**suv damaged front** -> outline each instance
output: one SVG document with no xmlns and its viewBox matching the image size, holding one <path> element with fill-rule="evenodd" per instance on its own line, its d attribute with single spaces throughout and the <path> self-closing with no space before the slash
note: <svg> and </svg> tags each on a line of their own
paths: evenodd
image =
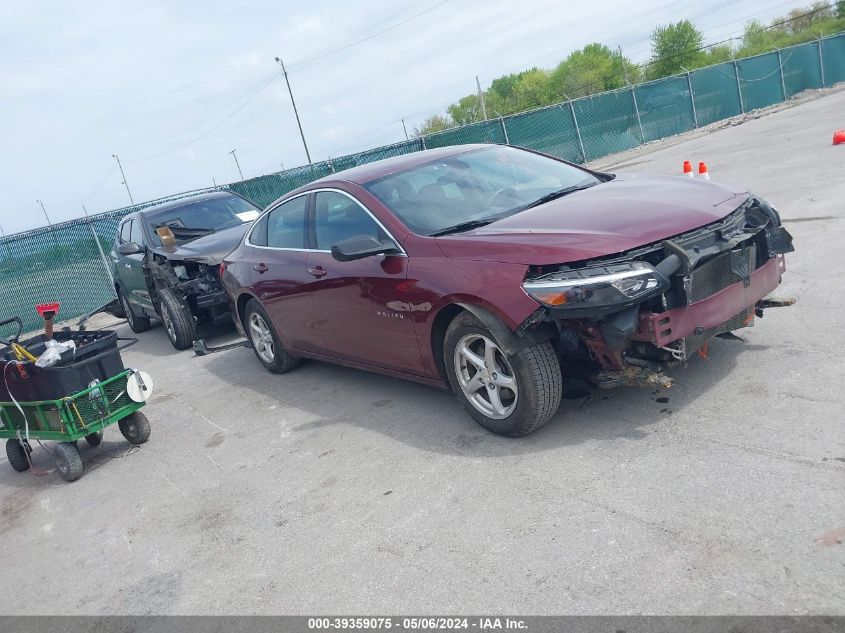
<svg viewBox="0 0 845 633">
<path fill-rule="evenodd" d="M 160 290 L 166 288 L 173 289 L 185 308 L 199 323 L 228 318 L 229 312 L 226 296 L 220 281 L 219 271 L 220 263 L 243 233 L 248 224 L 229 229 L 221 233 L 207 229 L 200 232 L 182 229 L 176 226 L 163 226 L 155 228 L 162 241 L 162 246 L 151 250 L 147 255 L 146 268 L 152 282 L 149 286 Z"/>
<path fill-rule="evenodd" d="M 630 386 L 671 386 L 672 381 L 663 371 L 668 367 L 685 362 L 696 354 L 706 357 L 708 341 L 715 336 L 730 337 L 730 332 L 753 325 L 754 317 L 762 317 L 766 308 L 791 305 L 795 300 L 768 297 L 776 289 L 785 270 L 784 254 L 793 251 L 792 238 L 782 225 L 777 211 L 762 199 L 750 195 L 736 210 L 717 222 L 616 255 L 557 265 L 530 266 L 523 284 L 524 291 L 543 306 L 518 327 L 518 334 L 551 324 L 557 329 L 553 341 L 564 364 L 584 367 L 591 381 L 601 387 Z"/>
</svg>

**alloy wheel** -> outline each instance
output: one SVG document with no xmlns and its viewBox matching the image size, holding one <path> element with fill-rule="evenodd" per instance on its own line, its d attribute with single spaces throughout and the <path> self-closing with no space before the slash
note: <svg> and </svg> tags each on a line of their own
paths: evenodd
<svg viewBox="0 0 845 633">
<path fill-rule="evenodd" d="M 518 387 L 512 366 L 503 352 L 490 338 L 480 334 L 469 334 L 460 339 L 455 349 L 454 360 L 457 380 L 464 394 L 473 407 L 486 416 L 495 419 L 504 419 L 514 411 L 518 398 Z"/>
<path fill-rule="evenodd" d="M 269 364 L 273 362 L 275 357 L 273 335 L 263 317 L 259 314 L 254 312 L 250 315 L 249 320 L 250 338 L 257 353 L 264 362 Z"/>
</svg>

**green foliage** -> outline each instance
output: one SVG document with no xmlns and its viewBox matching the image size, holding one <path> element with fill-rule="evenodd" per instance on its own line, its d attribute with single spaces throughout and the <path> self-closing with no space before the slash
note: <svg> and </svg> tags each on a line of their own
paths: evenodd
<svg viewBox="0 0 845 633">
<path fill-rule="evenodd" d="M 806 8 L 795 9 L 767 25 L 758 21 L 748 22 L 738 48 L 725 44 L 705 48 L 703 35 L 690 20 L 685 20 L 655 27 L 651 37 L 651 61 L 643 68 L 604 44 L 595 42 L 571 53 L 550 71 L 536 67 L 496 78 L 484 93 L 484 97 L 488 118 L 521 112 L 553 103 L 591 95 L 639 83 L 644 80 L 653 80 L 738 58 L 761 54 L 845 30 L 845 0 L 838 0 L 832 5 L 819 1 Z M 466 95 L 448 107 L 446 115 L 433 115 L 414 131 L 417 136 L 429 134 L 449 128 L 483 120 L 481 101 L 476 93 Z"/>
<path fill-rule="evenodd" d="M 550 92 L 557 98 L 575 98 L 623 87 L 627 76 L 629 82 L 636 83 L 639 78 L 639 70 L 631 61 L 601 43 L 594 43 L 572 53 L 553 70 L 550 76 Z"/>
<path fill-rule="evenodd" d="M 481 103 L 477 94 L 471 94 L 460 99 L 458 103 L 450 105 L 447 109 L 448 113 L 455 125 L 464 125 L 479 121 L 483 119 Z"/>
<path fill-rule="evenodd" d="M 700 67 L 706 63 L 707 54 L 702 48 L 704 39 L 702 34 L 690 20 L 683 20 L 676 23 L 657 27 L 652 34 L 651 42 L 652 58 L 647 74 L 650 79 L 660 78 Z"/>
<path fill-rule="evenodd" d="M 419 126 L 415 128 L 414 135 L 418 137 L 435 133 L 456 126 L 450 117 L 442 115 L 433 115 L 427 119 Z"/>
<path fill-rule="evenodd" d="M 810 41 L 820 36 L 841 32 L 845 27 L 845 15 L 840 15 L 840 6 L 834 8 L 823 2 L 818 2 L 811 6 L 792 10 L 787 16 L 773 20 L 769 27 L 755 20 L 746 25 L 742 41 L 736 52 L 737 57 L 757 55 L 781 48 Z M 841 4 L 845 5 L 845 0 L 840 0 Z"/>
</svg>

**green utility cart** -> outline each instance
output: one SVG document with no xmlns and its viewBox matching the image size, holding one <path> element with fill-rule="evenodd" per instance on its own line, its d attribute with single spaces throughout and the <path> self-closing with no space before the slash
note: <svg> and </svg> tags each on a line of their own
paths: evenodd
<svg viewBox="0 0 845 633">
<path fill-rule="evenodd" d="M 58 342 L 74 341 L 76 349 L 53 366 L 40 368 L 32 362 L 16 360 L 10 352 L 0 358 L 0 439 L 6 439 L 6 452 L 10 465 L 20 473 L 31 468 L 32 442 L 42 440 L 58 442 L 51 447 L 58 473 L 68 482 L 82 477 L 84 467 L 76 442 L 83 438 L 92 446 L 100 445 L 105 428 L 116 423 L 125 439 L 134 444 L 146 443 L 150 434 L 149 422 L 141 410 L 152 388 L 149 377 L 135 370 L 124 368 L 120 352 L 138 339 L 119 339 L 114 331 L 65 331 L 56 333 L 55 338 Z M 20 345 L 37 356 L 46 347 L 43 335 L 18 344 L 19 333 L 10 339 L 0 338 L 0 343 Z M 20 323 L 19 319 L 10 319 L 0 324 Z M 116 343 L 120 340 L 131 341 L 121 347 Z"/>
</svg>

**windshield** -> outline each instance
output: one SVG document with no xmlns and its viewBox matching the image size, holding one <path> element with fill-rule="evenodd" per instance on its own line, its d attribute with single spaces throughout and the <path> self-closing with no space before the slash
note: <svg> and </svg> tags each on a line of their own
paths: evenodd
<svg viewBox="0 0 845 633">
<path fill-rule="evenodd" d="M 439 234 L 469 223 L 466 229 L 519 212 L 549 194 L 598 184 L 600 180 L 587 172 L 562 162 L 526 151 L 506 146 L 495 146 L 471 151 L 431 162 L 396 173 L 366 184 L 365 187 L 394 213 L 414 232 L 424 235 Z"/>
<path fill-rule="evenodd" d="M 164 226 L 171 227 L 177 242 L 185 242 L 210 233 L 242 224 L 255 219 L 258 215 L 258 210 L 251 204 L 238 196 L 226 196 L 192 202 L 148 216 L 147 221 L 154 245 L 162 246 L 161 240 L 155 232 L 156 228 Z"/>
</svg>

